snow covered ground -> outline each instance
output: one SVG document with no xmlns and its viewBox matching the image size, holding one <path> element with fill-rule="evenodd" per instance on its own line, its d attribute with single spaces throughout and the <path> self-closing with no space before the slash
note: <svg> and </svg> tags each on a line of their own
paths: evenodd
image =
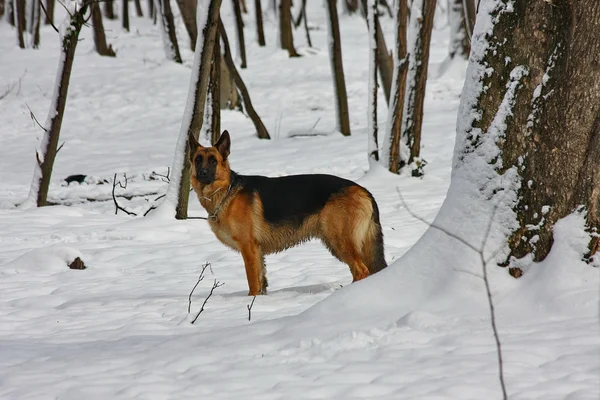
<svg viewBox="0 0 600 400">
<path fill-rule="evenodd" d="M 232 132 L 231 166 L 237 171 L 275 176 L 296 173 L 333 173 L 359 182 L 373 192 L 380 206 L 389 269 L 352 286 L 350 272 L 316 241 L 267 258 L 270 295 L 256 298 L 249 322 L 247 286 L 241 257 L 219 243 L 203 220 L 174 221 L 115 216 L 111 195 L 113 174 L 130 178 L 127 189 L 117 188 L 117 195 L 161 195 L 167 185 L 151 171 L 164 175 L 171 162 L 186 97 L 192 57 L 180 19 L 178 34 L 185 62 L 183 66 L 165 61 L 159 33 L 149 20 L 132 17 L 132 33 L 123 33 L 117 23 L 105 21 L 109 41 L 117 51 L 117 59 L 96 56 L 89 28 L 84 30 L 75 61 L 61 138 L 66 143 L 57 156 L 49 198 L 59 206 L 24 211 L 14 208 L 27 197 L 33 169 L 35 144 L 41 130 L 30 120 L 28 106 L 40 120 L 47 114 L 60 44 L 50 27 L 43 26 L 41 50 L 18 50 L 10 26 L 0 22 L 1 87 L 22 80 L 0 104 L 0 391 L 0 399 L 159 399 L 196 397 L 218 399 L 500 399 L 495 350 L 481 275 L 471 266 L 446 268 L 422 242 L 408 251 L 427 229 L 401 206 L 395 188 L 399 188 L 412 210 L 430 221 L 436 216 L 450 183 L 456 117 L 465 65 L 437 79 L 434 72 L 446 55 L 448 30 L 443 17 L 436 19 L 425 110 L 422 155 L 428 162 L 424 179 L 392 176 L 378 169 L 367 174 L 367 123 L 368 39 L 363 18 L 340 16 L 352 135 L 346 138 L 334 132 L 333 88 L 327 50 L 325 11 L 318 2 L 309 3 L 308 12 L 314 49 L 307 48 L 302 30 L 296 31 L 295 42 L 303 57 L 292 59 L 276 48 L 276 26 L 270 13 L 266 22 L 267 48 L 256 46 L 251 4 L 245 18 L 249 69 L 242 71 L 255 106 L 274 140 L 256 140 L 251 122 L 239 112 L 222 112 L 222 128 Z M 600 395 L 600 332 L 598 306 L 599 271 L 581 263 L 563 263 L 580 243 L 578 218 L 571 217 L 558 225 L 559 244 L 547 260 L 516 281 L 502 269 L 490 266 L 490 277 L 498 314 L 498 328 L 503 345 L 506 382 L 510 399 L 597 399 Z M 205 262 L 212 264 L 193 296 L 191 316 L 187 314 L 188 296 Z M 195 325 L 190 324 L 215 280 L 225 283 L 211 297 Z M 139 196 L 118 201 L 132 211 L 144 210 L 148 202 Z M 88 174 L 87 183 L 66 185 L 60 181 L 72 174 Z M 80 256 L 89 267 L 83 271 L 66 269 L 65 264 Z M 393 35 L 390 18 L 381 18 L 390 45 Z M 191 200 L 191 216 L 205 216 L 195 198 Z M 224 3 L 222 16 L 231 27 L 230 3 Z M 387 109 L 379 108 L 380 127 L 385 127 Z M 316 133 L 323 136 L 289 137 L 291 133 Z"/>
</svg>

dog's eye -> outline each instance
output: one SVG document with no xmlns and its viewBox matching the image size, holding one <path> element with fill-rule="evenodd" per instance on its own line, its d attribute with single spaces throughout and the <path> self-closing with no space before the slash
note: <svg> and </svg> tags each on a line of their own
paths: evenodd
<svg viewBox="0 0 600 400">
<path fill-rule="evenodd" d="M 215 157 L 211 156 L 208 161 L 210 165 L 216 165 L 217 162 Z"/>
<path fill-rule="evenodd" d="M 202 156 L 200 155 L 196 157 L 195 162 L 197 164 L 201 164 L 202 162 Z"/>
</svg>

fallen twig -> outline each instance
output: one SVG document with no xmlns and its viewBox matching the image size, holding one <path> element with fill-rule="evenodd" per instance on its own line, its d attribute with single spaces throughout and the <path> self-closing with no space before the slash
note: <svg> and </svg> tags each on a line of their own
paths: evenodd
<svg viewBox="0 0 600 400">
<path fill-rule="evenodd" d="M 112 193 L 112 197 L 115 207 L 115 215 L 119 214 L 118 213 L 118 210 L 120 210 L 131 216 L 137 216 L 137 214 L 133 212 L 127 210 L 119 205 L 116 199 L 115 194 L 115 189 L 117 185 L 118 184 L 122 189 L 126 189 L 127 185 L 127 178 L 125 173 L 124 175 L 125 181 L 125 185 L 124 185 L 119 181 L 117 181 L 117 175 L 115 172 L 113 180 Z"/>
<path fill-rule="evenodd" d="M 256 298 L 256 296 L 254 296 L 252 301 L 248 306 L 247 304 L 248 314 L 248 321 L 251 321 L 251 311 Z"/>
<path fill-rule="evenodd" d="M 195 290 L 198 285 L 204 278 L 204 273 L 206 269 L 206 268 L 210 267 L 210 262 L 209 264 L 208 262 L 203 265 L 197 281 L 190 293 L 188 299 L 188 315 L 191 311 L 191 302 L 192 296 Z"/>
<path fill-rule="evenodd" d="M 215 289 L 220 287 L 224 285 L 225 284 L 220 282 L 215 279 L 212 287 L 208 295 L 205 299 L 199 311 L 191 322 L 193 325 L 200 315 L 204 310 L 204 308 L 208 300 L 212 295 Z"/>
</svg>

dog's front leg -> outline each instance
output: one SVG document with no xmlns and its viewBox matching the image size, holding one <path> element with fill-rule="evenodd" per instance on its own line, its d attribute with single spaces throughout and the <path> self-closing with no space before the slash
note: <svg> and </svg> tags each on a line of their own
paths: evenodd
<svg viewBox="0 0 600 400">
<path fill-rule="evenodd" d="M 249 289 L 248 296 L 254 296 L 262 294 L 266 294 L 266 287 L 264 273 L 264 260 L 261 249 L 255 241 L 244 243 L 241 247 L 241 251 L 245 266 L 246 273 Z"/>
</svg>

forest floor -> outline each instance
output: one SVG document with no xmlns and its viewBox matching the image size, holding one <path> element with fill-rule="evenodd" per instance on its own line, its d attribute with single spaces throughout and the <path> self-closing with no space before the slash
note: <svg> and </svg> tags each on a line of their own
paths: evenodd
<svg viewBox="0 0 600 400">
<path fill-rule="evenodd" d="M 238 111 L 223 111 L 221 124 L 232 136 L 231 168 L 241 173 L 277 176 L 295 173 L 330 173 L 358 181 L 374 194 L 380 209 L 389 269 L 353 286 L 348 268 L 333 258 L 319 242 L 311 242 L 267 258 L 269 295 L 256 298 L 251 309 L 242 257 L 219 243 L 203 220 L 176 221 L 116 215 L 111 193 L 113 176 L 129 185 L 115 190 L 120 205 L 138 213 L 166 190 L 165 176 L 170 168 L 185 104 L 193 55 L 175 7 L 184 65 L 166 61 L 159 32 L 148 18 L 131 17 L 132 32 L 124 33 L 117 22 L 105 21 L 108 39 L 118 53 L 116 58 L 100 58 L 94 51 L 90 28 L 84 28 L 76 56 L 61 137 L 64 144 L 55 162 L 49 200 L 57 206 L 24 211 L 16 208 L 27 196 L 33 170 L 35 145 L 42 131 L 31 119 L 29 108 L 42 123 L 50 105 L 59 51 L 58 37 L 49 26 L 43 26 L 40 50 L 18 50 L 13 29 L 0 22 L 0 94 L 9 91 L 0 103 L 0 399 L 180 399 L 196 397 L 216 399 L 500 399 L 496 353 L 480 276 L 415 305 L 425 281 L 436 279 L 425 271 L 419 279 L 400 282 L 404 274 L 396 262 L 422 235 L 428 227 L 410 216 L 398 199 L 397 187 L 414 212 L 432 222 L 450 184 L 456 118 L 466 63 L 457 63 L 441 76 L 436 73 L 447 55 L 448 29 L 442 13 L 436 18 L 424 115 L 422 155 L 427 162 L 424 177 L 394 176 L 379 168 L 368 172 L 367 139 L 368 41 L 365 22 L 360 16 L 341 16 L 341 31 L 352 135 L 347 138 L 336 132 L 333 90 L 328 54 L 326 14 L 319 1 L 308 5 L 313 48 L 308 48 L 302 29 L 295 32 L 295 43 L 302 57 L 291 59 L 276 47 L 277 26 L 271 13 L 265 13 L 267 47 L 256 45 L 253 4 L 248 1 L 249 14 L 244 15 L 249 69 L 241 70 L 255 106 L 273 140 L 258 140 L 250 120 Z M 494 267 L 490 277 L 498 308 L 498 327 L 503 344 L 505 377 L 510 399 L 597 399 L 600 395 L 600 335 L 597 269 L 551 270 L 543 275 L 544 288 L 529 279 L 514 280 L 501 268 Z M 235 49 L 233 18 L 227 2 L 222 13 Z M 216 281 L 221 282 L 194 325 L 190 323 Z M 68 270 L 65 263 L 78 255 L 86 262 L 87 270 Z M 386 16 L 381 18 L 389 46 L 393 41 L 392 21 Z M 189 296 L 205 263 L 211 263 L 194 293 L 188 314 Z M 206 216 L 194 196 L 190 198 L 190 215 Z M 387 112 L 381 90 L 379 122 L 383 133 Z M 73 174 L 86 174 L 86 182 L 66 184 L 63 180 Z"/>
</svg>

